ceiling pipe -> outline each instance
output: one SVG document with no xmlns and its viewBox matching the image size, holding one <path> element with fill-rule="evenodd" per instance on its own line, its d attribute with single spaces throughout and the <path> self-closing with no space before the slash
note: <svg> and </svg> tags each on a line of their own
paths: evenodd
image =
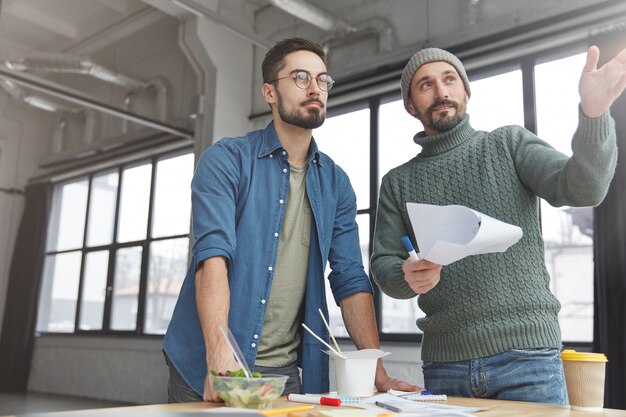
<svg viewBox="0 0 626 417">
<path fill-rule="evenodd" d="M 320 43 L 327 55 L 333 44 L 340 43 L 344 43 L 369 35 L 374 35 L 378 37 L 378 48 L 379 52 L 392 52 L 396 45 L 396 41 L 395 32 L 391 23 L 388 19 L 379 17 L 366 20 L 357 26 L 356 31 L 340 35 L 330 35 L 323 39 Z"/>
<path fill-rule="evenodd" d="M 0 79 L 0 86 L 2 86 L 4 90 L 8 92 L 10 96 L 16 100 L 18 100 L 38 109 L 54 113 L 58 112 L 69 113 L 80 113 L 81 109 L 70 108 L 43 97 L 30 94 L 28 94 L 14 82 L 8 79 Z"/>
<path fill-rule="evenodd" d="M 84 124 L 83 142 L 87 144 L 93 143 L 97 121 L 97 113 L 93 110 L 78 108 L 71 108 L 41 96 L 29 94 L 25 93 L 23 89 L 11 80 L 0 78 L 0 85 L 15 99 L 23 102 L 35 108 L 53 113 L 59 113 L 60 116 L 53 134 L 52 141 L 52 149 L 54 153 L 58 153 L 62 151 L 63 139 L 68 115 L 79 115 L 83 114 L 85 119 Z"/>
<path fill-rule="evenodd" d="M 135 89 L 145 88 L 146 83 L 111 70 L 95 63 L 88 58 L 65 54 L 46 54 L 46 55 L 26 57 L 14 60 L 9 60 L 5 61 L 5 65 L 9 70 L 24 72 L 45 72 L 66 73 L 85 74 L 101 80 L 128 88 Z"/>
<path fill-rule="evenodd" d="M 96 64 L 87 58 L 64 54 L 48 54 L 39 56 L 34 56 L 5 61 L 3 68 L 16 72 L 47 72 L 81 74 L 89 75 L 98 79 L 127 88 L 132 89 L 126 96 L 133 95 L 143 91 L 156 91 L 157 116 L 159 121 L 165 122 L 167 117 L 167 89 L 166 84 L 161 78 L 156 77 L 146 82 L 129 77 Z M 13 80 L 0 78 L 0 84 L 11 96 L 39 109 L 51 112 L 79 113 L 84 111 L 81 109 L 70 109 L 41 96 L 27 95 Z M 94 131 L 89 130 L 95 127 L 95 115 L 93 110 L 87 110 L 86 123 L 85 142 L 89 143 L 93 141 Z M 122 117 L 124 134 L 127 129 L 127 123 L 132 118 Z M 128 107 L 126 113 L 131 114 Z"/>
<path fill-rule="evenodd" d="M 322 40 L 321 44 L 327 55 L 330 50 L 330 46 L 335 43 L 344 42 L 369 35 L 374 35 L 378 36 L 378 48 L 380 52 L 387 52 L 392 51 L 396 44 L 393 26 L 388 19 L 378 17 L 370 19 L 355 26 L 316 6 L 303 0 L 269 0 L 270 4 L 300 19 L 325 31 L 330 33 L 327 37 Z"/>
<path fill-rule="evenodd" d="M 170 125 L 163 122 L 125 111 L 85 96 L 79 92 L 69 88 L 39 77 L 29 74 L 10 71 L 0 67 L 0 79 L 8 79 L 19 85 L 50 95 L 54 97 L 117 117 L 123 118 L 139 124 L 145 126 L 180 137 L 193 140 L 193 132 L 186 129 Z"/>
<path fill-rule="evenodd" d="M 337 34 L 343 34 L 357 31 L 357 29 L 346 21 L 335 16 L 307 2 L 299 0 L 269 0 L 269 3 L 285 12 L 294 16 L 327 32 L 331 32 Z"/>
<path fill-rule="evenodd" d="M 201 4 L 190 0 L 171 0 L 172 3 L 185 10 L 201 18 L 209 19 L 221 27 L 242 38 L 266 50 L 272 47 L 271 43 L 259 37 L 257 34 L 232 23 L 227 21 L 224 17 Z"/>
</svg>

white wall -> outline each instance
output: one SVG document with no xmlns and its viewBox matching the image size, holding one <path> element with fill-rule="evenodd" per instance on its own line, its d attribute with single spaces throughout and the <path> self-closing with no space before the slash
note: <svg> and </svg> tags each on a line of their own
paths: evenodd
<svg viewBox="0 0 626 417">
<path fill-rule="evenodd" d="M 36 339 L 28 390 L 33 391 L 140 404 L 159 403 L 167 403 L 167 370 L 160 347 L 162 341 L 158 338 L 148 339 L 121 337 L 81 337 L 47 336 Z"/>
<path fill-rule="evenodd" d="M 26 105 L 17 103 L 6 95 L 0 95 L 0 186 L 4 189 L 15 189 L 23 191 L 29 179 L 37 173 L 37 163 L 48 151 L 46 122 L 51 120 L 51 116 L 41 111 L 32 108 Z M 24 194 L 10 194 L 0 191 L 0 330 L 1 332 L 6 301 L 9 271 L 19 224 L 21 220 L 24 204 Z M 43 123 L 37 124 L 32 122 L 33 118 L 38 118 Z"/>
</svg>

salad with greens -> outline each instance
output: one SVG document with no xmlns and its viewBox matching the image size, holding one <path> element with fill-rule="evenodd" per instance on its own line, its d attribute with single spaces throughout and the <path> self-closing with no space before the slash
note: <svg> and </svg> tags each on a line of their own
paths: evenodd
<svg viewBox="0 0 626 417">
<path fill-rule="evenodd" d="M 234 371 L 218 372 L 212 370 L 210 373 L 213 386 L 219 397 L 230 407 L 236 407 L 260 409 L 270 407 L 273 400 L 277 399 L 282 393 L 286 381 L 289 377 L 281 375 L 263 375 L 257 372 L 252 372 L 252 378 L 246 378 L 242 369 Z"/>
</svg>

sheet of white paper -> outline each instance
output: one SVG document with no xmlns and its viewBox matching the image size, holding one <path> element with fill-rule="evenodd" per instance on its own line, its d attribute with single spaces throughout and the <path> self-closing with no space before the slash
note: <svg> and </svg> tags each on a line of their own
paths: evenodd
<svg viewBox="0 0 626 417">
<path fill-rule="evenodd" d="M 442 416 L 446 415 L 455 416 L 471 416 L 467 413 L 473 413 L 486 409 L 483 407 L 475 407 L 455 406 L 444 404 L 440 402 L 436 403 L 422 402 L 413 401 L 386 393 L 367 398 L 363 402 L 370 404 L 382 403 L 393 407 L 402 410 L 402 416 L 406 412 L 419 413 L 422 415 L 435 415 Z"/>
<path fill-rule="evenodd" d="M 441 206 L 415 203 L 407 203 L 407 209 L 420 252 L 420 257 L 441 265 L 447 265 L 468 256 L 473 255 L 504 251 L 521 239 L 523 233 L 521 228 L 501 221 L 464 206 L 456 205 Z"/>
</svg>

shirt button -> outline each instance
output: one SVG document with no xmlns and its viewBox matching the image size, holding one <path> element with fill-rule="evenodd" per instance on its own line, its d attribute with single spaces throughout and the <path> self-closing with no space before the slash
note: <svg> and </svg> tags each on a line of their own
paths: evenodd
<svg viewBox="0 0 626 417">
<path fill-rule="evenodd" d="M 269 157 L 272 158 L 273 158 L 273 154 L 270 154 Z"/>
<path fill-rule="evenodd" d="M 258 339 L 258 334 L 254 334 L 253 337 L 254 339 Z"/>
<path fill-rule="evenodd" d="M 283 150 L 282 153 L 283 156 L 286 155 L 286 151 Z"/>
<path fill-rule="evenodd" d="M 280 199 L 279 202 L 280 204 L 284 204 L 284 200 L 282 199 Z"/>
<path fill-rule="evenodd" d="M 285 167 L 282 171 L 283 173 L 287 173 L 287 169 Z"/>
<path fill-rule="evenodd" d="M 273 269 L 272 265 L 271 267 L 270 265 L 268 268 L 268 271 L 272 271 Z"/>
<path fill-rule="evenodd" d="M 253 348 L 257 347 L 256 346 L 256 343 L 252 343 L 251 346 Z"/>
<path fill-rule="evenodd" d="M 266 302 L 265 298 L 264 300 L 263 298 L 261 301 L 261 304 L 265 304 Z"/>
<path fill-rule="evenodd" d="M 279 235 L 276 231 L 274 234 L 274 237 L 278 237 Z"/>
</svg>

